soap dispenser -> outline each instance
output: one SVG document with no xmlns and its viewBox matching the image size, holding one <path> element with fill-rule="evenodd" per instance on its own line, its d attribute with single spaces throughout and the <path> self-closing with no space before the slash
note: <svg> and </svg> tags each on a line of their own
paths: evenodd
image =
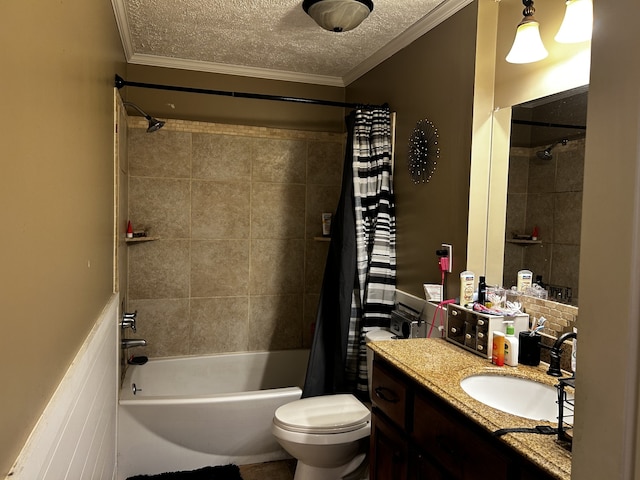
<svg viewBox="0 0 640 480">
<path fill-rule="evenodd" d="M 506 333 L 504 341 L 504 364 L 511 366 L 518 366 L 519 344 L 519 340 L 515 336 L 514 321 L 506 321 Z"/>
</svg>

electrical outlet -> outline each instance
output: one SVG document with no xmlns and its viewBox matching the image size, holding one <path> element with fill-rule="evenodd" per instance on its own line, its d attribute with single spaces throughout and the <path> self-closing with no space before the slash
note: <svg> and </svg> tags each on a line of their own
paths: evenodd
<svg viewBox="0 0 640 480">
<path fill-rule="evenodd" d="M 448 273 L 452 273 L 453 255 L 453 248 L 451 244 L 441 243 L 442 247 L 448 251 L 448 260 L 449 258 L 448 265 Z"/>
</svg>

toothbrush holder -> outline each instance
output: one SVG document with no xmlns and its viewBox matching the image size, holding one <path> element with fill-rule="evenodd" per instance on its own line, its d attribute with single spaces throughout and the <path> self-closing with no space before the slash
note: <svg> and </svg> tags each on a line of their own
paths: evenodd
<svg viewBox="0 0 640 480">
<path fill-rule="evenodd" d="M 519 351 L 518 360 L 519 364 L 531 366 L 538 366 L 540 362 L 540 356 L 541 348 L 540 344 L 541 340 L 541 335 L 538 333 L 533 333 L 529 331 L 523 331 L 519 333 Z"/>
</svg>

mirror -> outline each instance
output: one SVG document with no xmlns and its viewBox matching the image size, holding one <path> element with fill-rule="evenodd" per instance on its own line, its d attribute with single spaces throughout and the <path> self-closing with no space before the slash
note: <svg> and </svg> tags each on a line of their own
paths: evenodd
<svg viewBox="0 0 640 480">
<path fill-rule="evenodd" d="M 580 238 L 588 87 L 584 86 L 512 107 L 510 137 L 503 273 L 503 285 L 507 288 L 516 284 L 517 272 L 523 269 L 531 270 L 534 278 L 548 291 L 548 299 L 577 305 L 578 295 Z"/>
</svg>

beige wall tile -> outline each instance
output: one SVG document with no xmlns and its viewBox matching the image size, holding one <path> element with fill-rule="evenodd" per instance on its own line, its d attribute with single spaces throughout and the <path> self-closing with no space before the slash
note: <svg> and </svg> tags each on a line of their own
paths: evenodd
<svg viewBox="0 0 640 480">
<path fill-rule="evenodd" d="M 555 193 L 555 197 L 553 241 L 555 243 L 580 245 L 582 203 L 582 192 L 567 192 L 565 193 Z"/>
<path fill-rule="evenodd" d="M 137 125 L 129 130 L 136 138 L 132 153 L 136 167 L 129 186 L 130 217 L 136 229 L 147 227 L 150 234 L 161 236 L 160 241 L 126 246 L 130 261 L 128 295 L 144 316 L 150 316 L 145 332 L 150 345 L 147 351 L 150 356 L 161 356 L 288 348 L 297 348 L 311 343 L 310 324 L 314 319 L 329 242 L 304 241 L 321 234 L 321 212 L 334 212 L 339 199 L 344 136 L 186 121 L 174 121 L 150 144 L 151 138 Z M 249 336 L 249 304 L 252 308 L 253 333 Z M 179 326 L 171 327 L 171 318 L 180 317 Z"/>
<path fill-rule="evenodd" d="M 193 240 L 191 244 L 191 297 L 235 296 L 248 294 L 249 262 L 249 242 L 245 240 L 213 240 L 203 241 Z"/>
<path fill-rule="evenodd" d="M 305 231 L 305 186 L 292 184 L 258 183 L 253 182 L 251 190 L 251 238 L 303 238 Z"/>
<path fill-rule="evenodd" d="M 129 167 L 129 174 L 133 176 L 176 177 L 189 177 L 191 173 L 191 133 L 172 131 L 163 129 L 150 134 L 141 129 L 129 129 L 128 141 Z"/>
<path fill-rule="evenodd" d="M 249 350 L 276 350 L 302 348 L 303 298 L 301 294 L 291 295 L 252 296 L 250 300 L 249 327 Z"/>
<path fill-rule="evenodd" d="M 193 133 L 193 178 L 221 181 L 232 181 L 249 182 L 251 173 L 251 159 L 256 140 L 249 137 L 211 134 L 205 133 Z"/>
<path fill-rule="evenodd" d="M 243 238 L 248 238 L 250 229 L 249 191 L 246 184 L 227 182 L 217 182 L 193 180 L 192 185 L 191 210 L 191 219 L 192 237 L 200 239 Z"/>
<path fill-rule="evenodd" d="M 529 168 L 528 185 L 527 189 L 529 193 L 536 193 L 553 192 L 555 188 L 555 179 L 556 163 L 557 161 L 555 157 L 549 160 L 537 159 L 534 152 L 530 160 Z"/>
<path fill-rule="evenodd" d="M 135 231 L 146 227 L 150 235 L 166 238 L 188 238 L 190 226 L 190 181 L 185 179 L 174 179 L 130 177 L 129 182 L 130 193 L 129 198 L 129 218 Z"/>
<path fill-rule="evenodd" d="M 187 355 L 190 351 L 189 338 L 190 327 L 189 298 L 181 299 L 143 299 L 129 301 L 130 310 L 137 310 L 137 331 L 128 333 L 128 338 L 144 338 L 147 342 L 147 346 L 135 350 L 136 355 L 145 355 L 150 357 Z"/>
<path fill-rule="evenodd" d="M 201 354 L 223 352 L 236 352 L 248 350 L 248 311 L 249 299 L 245 296 L 237 297 L 224 297 L 201 299 L 191 299 L 191 321 L 190 354 Z"/>
<path fill-rule="evenodd" d="M 256 142 L 256 149 L 252 164 L 252 181 L 257 182 L 296 183 L 305 184 L 306 172 L 307 142 L 296 140 L 272 139 L 258 139 Z"/>
<path fill-rule="evenodd" d="M 187 298 L 189 294 L 189 240 L 160 240 L 158 241 L 130 245 L 128 249 L 129 261 L 129 299 Z"/>
<path fill-rule="evenodd" d="M 344 160 L 344 149 L 342 143 L 316 142 L 309 142 L 308 148 L 307 169 L 307 184 L 340 185 L 342 178 L 342 171 Z"/>
<path fill-rule="evenodd" d="M 304 241 L 296 239 L 253 239 L 251 243 L 250 272 L 250 295 L 257 295 L 303 293 L 304 289 Z"/>
</svg>

